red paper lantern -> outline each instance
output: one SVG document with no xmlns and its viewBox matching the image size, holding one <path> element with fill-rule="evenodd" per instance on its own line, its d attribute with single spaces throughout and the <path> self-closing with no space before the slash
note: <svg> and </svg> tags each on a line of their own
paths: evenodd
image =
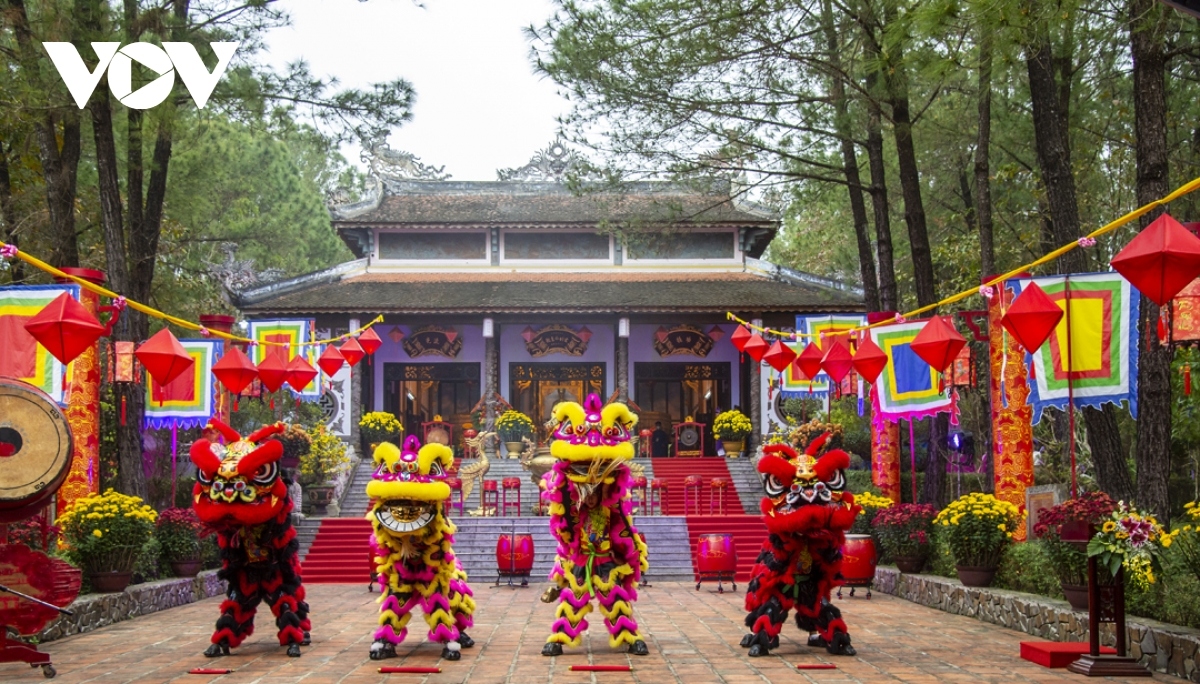
<svg viewBox="0 0 1200 684">
<path fill-rule="evenodd" d="M 278 391 L 287 381 L 290 371 L 283 352 L 269 349 L 264 358 L 257 366 L 259 378 L 264 388 L 271 393 Z"/>
<path fill-rule="evenodd" d="M 258 377 L 258 372 L 252 361 L 239 348 L 230 346 L 228 351 L 213 365 L 212 372 L 227 390 L 233 394 L 238 395 Z"/>
<path fill-rule="evenodd" d="M 348 364 L 352 367 L 358 363 L 365 355 L 366 353 L 362 346 L 353 338 L 348 338 L 342 345 L 339 350 Z"/>
<path fill-rule="evenodd" d="M 330 377 L 334 376 L 341 368 L 345 362 L 345 358 L 339 350 L 334 345 L 328 345 L 319 357 L 317 363 L 323 372 Z"/>
<path fill-rule="evenodd" d="M 165 386 L 193 367 L 195 362 L 167 327 L 163 329 L 137 348 L 135 354 L 139 361 L 155 381 L 161 386 Z"/>
<path fill-rule="evenodd" d="M 357 339 L 365 354 L 369 356 L 374 354 L 382 345 L 382 340 L 372 328 L 365 331 L 360 334 Z"/>
<path fill-rule="evenodd" d="M 1003 326 L 1028 353 L 1035 353 L 1049 337 L 1064 316 L 1064 310 L 1053 301 L 1036 282 L 1031 282 L 1013 302 L 1001 320 Z"/>
<path fill-rule="evenodd" d="M 1110 261 L 1111 265 L 1144 295 L 1161 307 L 1165 305 L 1195 278 L 1200 275 L 1200 240 L 1168 214 L 1163 214 L 1144 229 Z"/>
<path fill-rule="evenodd" d="M 925 361 L 938 372 L 942 372 L 951 365 L 966 341 L 945 318 L 936 315 L 929 320 L 910 344 L 912 351 Z"/>
<path fill-rule="evenodd" d="M 795 352 L 788 346 L 777 340 L 771 346 L 763 358 L 767 363 L 777 371 L 781 372 L 787 368 L 797 356 Z"/>
<path fill-rule="evenodd" d="M 747 342 L 749 341 L 753 334 L 743 325 L 739 325 L 730 338 L 731 342 L 739 352 L 743 352 Z"/>
<path fill-rule="evenodd" d="M 87 309 L 68 293 L 64 292 L 26 322 L 25 330 L 52 355 L 62 363 L 68 364 L 93 345 L 105 332 L 105 328 Z"/>
<path fill-rule="evenodd" d="M 831 342 L 827 342 L 827 349 L 821 361 L 820 366 L 831 378 L 836 383 L 840 383 L 850 371 L 853 365 L 853 357 L 848 347 L 844 336 L 838 335 Z"/>
<path fill-rule="evenodd" d="M 389 331 L 388 336 L 394 343 L 399 344 L 406 336 L 405 332 L 398 326 L 395 326 Z"/>
<path fill-rule="evenodd" d="M 796 359 L 796 364 L 806 378 L 811 379 L 815 378 L 821 371 L 821 363 L 824 356 L 817 344 L 810 342 Z"/>
<path fill-rule="evenodd" d="M 308 385 L 318 375 L 318 371 L 311 366 L 301 355 L 297 355 L 288 363 L 288 373 L 286 381 L 296 392 L 303 392 Z"/>
<path fill-rule="evenodd" d="M 753 334 L 748 342 L 744 346 L 742 351 L 746 353 L 752 358 L 755 363 L 761 362 L 770 346 L 759 334 Z"/>
<path fill-rule="evenodd" d="M 887 365 L 887 354 L 867 335 L 859 344 L 853 359 L 853 368 L 867 383 L 874 383 Z"/>
</svg>

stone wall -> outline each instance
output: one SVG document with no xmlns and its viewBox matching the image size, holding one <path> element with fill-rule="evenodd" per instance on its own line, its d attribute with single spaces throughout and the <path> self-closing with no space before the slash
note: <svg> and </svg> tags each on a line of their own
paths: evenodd
<svg viewBox="0 0 1200 684">
<path fill-rule="evenodd" d="M 1074 611 L 1066 602 L 1041 596 L 999 589 L 965 587 L 955 579 L 929 575 L 908 575 L 890 567 L 881 567 L 876 570 L 874 590 L 954 614 L 968 616 L 1023 632 L 1045 641 L 1088 641 L 1087 613 Z M 1149 668 L 1200 683 L 1196 660 L 1200 644 L 1200 630 L 1170 625 L 1138 617 L 1127 620 L 1127 651 Z M 1104 645 L 1115 646 L 1115 635 L 1112 625 L 1101 625 L 1101 640 Z"/>
<path fill-rule="evenodd" d="M 73 616 L 62 616 L 44 629 L 38 636 L 39 641 L 43 642 L 90 631 L 132 618 L 187 604 L 224 593 L 224 583 L 217 579 L 216 570 L 201 572 L 197 578 L 174 578 L 130 586 L 122 593 L 92 594 L 82 595 L 67 608 L 75 612 Z"/>
</svg>

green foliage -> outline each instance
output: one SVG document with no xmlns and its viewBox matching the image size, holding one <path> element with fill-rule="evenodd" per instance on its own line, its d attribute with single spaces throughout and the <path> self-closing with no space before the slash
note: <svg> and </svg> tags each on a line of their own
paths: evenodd
<svg viewBox="0 0 1200 684">
<path fill-rule="evenodd" d="M 170 569 L 167 564 L 168 560 L 164 556 L 161 544 L 157 538 L 151 537 L 142 547 L 133 568 L 134 575 L 132 583 L 138 583 L 154 581 L 170 576 Z"/>
<path fill-rule="evenodd" d="M 198 560 L 200 556 L 200 536 L 205 530 L 192 508 L 172 508 L 162 511 L 156 524 L 155 537 L 159 544 L 162 557 L 167 561 L 177 561 Z"/>
<path fill-rule="evenodd" d="M 299 471 L 305 482 L 318 485 L 325 484 L 350 462 L 349 458 L 346 454 L 347 446 L 340 438 L 329 432 L 323 425 L 319 425 L 310 432 L 311 443 L 309 451 L 300 458 Z"/>
<path fill-rule="evenodd" d="M 997 587 L 1062 599 L 1060 583 L 1044 544 L 1038 540 L 1011 545 L 1006 549 L 998 569 L 993 585 Z"/>
</svg>

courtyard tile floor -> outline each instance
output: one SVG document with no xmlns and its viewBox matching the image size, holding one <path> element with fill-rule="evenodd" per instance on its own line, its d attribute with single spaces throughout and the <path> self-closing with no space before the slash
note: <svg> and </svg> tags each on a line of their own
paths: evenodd
<svg viewBox="0 0 1200 684">
<path fill-rule="evenodd" d="M 53 656 L 61 683 L 238 682 L 325 684 L 371 682 L 566 684 L 637 682 L 651 684 L 746 684 L 764 682 L 815 682 L 826 684 L 885 682 L 941 683 L 964 682 L 1084 682 L 1088 679 L 1059 670 L 1047 670 L 1018 658 L 1018 642 L 1029 636 L 965 617 L 950 615 L 885 595 L 839 600 L 860 656 L 853 658 L 833 658 L 803 645 L 804 637 L 790 621 L 781 636 L 781 647 L 769 657 L 750 660 L 740 646 L 743 592 L 695 591 L 694 585 L 663 582 L 642 590 L 635 611 L 651 653 L 642 659 L 610 651 L 602 621 L 594 621 L 582 647 L 557 659 L 539 655 L 554 608 L 538 601 L 542 586 L 519 590 L 476 583 L 476 627 L 469 632 L 478 644 L 458 662 L 439 662 L 441 647 L 424 641 L 423 620 L 414 615 L 409 640 L 399 648 L 401 656 L 381 664 L 443 667 L 439 675 L 378 674 L 379 664 L 366 658 L 379 597 L 359 585 L 313 585 L 308 588 L 314 621 L 313 642 L 300 659 L 288 659 L 275 640 L 269 611 L 259 612 L 259 630 L 230 657 L 208 660 L 201 655 L 209 640 L 220 599 L 213 599 L 124 622 L 94 632 L 49 643 L 42 647 Z M 0 683 L 44 682 L 40 672 L 19 664 L 0 664 Z M 631 664 L 632 672 L 579 673 L 568 670 L 572 664 Z M 234 673 L 222 677 L 186 674 L 195 667 L 233 668 Z M 834 662 L 838 669 L 801 671 L 794 664 Z M 1184 681 L 1157 674 L 1155 681 Z"/>
</svg>

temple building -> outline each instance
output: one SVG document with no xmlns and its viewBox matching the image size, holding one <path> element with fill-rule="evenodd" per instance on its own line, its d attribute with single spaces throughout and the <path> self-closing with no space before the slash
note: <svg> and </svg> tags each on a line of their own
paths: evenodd
<svg viewBox="0 0 1200 684">
<path fill-rule="evenodd" d="M 398 416 L 409 432 L 439 416 L 454 426 L 472 420 L 473 408 L 494 414 L 499 397 L 542 424 L 558 400 L 582 400 L 588 393 L 633 400 L 646 427 L 660 420 L 667 430 L 686 419 L 708 424 L 717 412 L 738 406 L 760 427 L 766 388 L 757 365 L 740 356 L 728 339 L 735 326 L 726 319 L 726 311 L 776 327 L 791 327 L 797 314 L 861 310 L 861 293 L 845 284 L 779 267 L 761 259 L 781 225 L 771 213 L 735 198 L 727 181 L 690 184 L 643 182 L 610 186 L 566 183 L 574 154 L 557 141 L 522 168 L 499 171 L 497 182 L 455 181 L 407 154 L 377 144 L 365 156 L 377 189 L 369 200 L 331 208 L 332 226 L 358 259 L 323 271 L 242 291 L 236 304 L 250 320 L 309 319 L 317 332 L 337 334 L 383 315 L 375 330 L 385 342 L 370 361 L 358 364 L 350 381 L 338 382 L 328 410 L 342 412 L 345 426 L 354 426 L 361 411 L 386 410 Z"/>
</svg>

